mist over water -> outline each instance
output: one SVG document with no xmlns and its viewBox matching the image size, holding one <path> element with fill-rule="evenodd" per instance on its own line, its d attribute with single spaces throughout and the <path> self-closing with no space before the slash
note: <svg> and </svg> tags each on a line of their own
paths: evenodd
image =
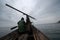
<svg viewBox="0 0 60 40">
<path fill-rule="evenodd" d="M 39 24 L 35 25 L 37 29 L 41 31 L 51 40 L 60 40 L 60 24 L 54 23 L 56 24 Z M 13 31 L 14 30 L 10 30 L 11 27 L 0 27 L 0 37 L 1 37 L 8 34 L 9 33 Z"/>
<path fill-rule="evenodd" d="M 56 24 L 58 23 L 54 24 L 43 24 L 39 25 L 41 24 L 36 25 L 37 29 L 38 29 L 44 33 L 50 40 L 60 40 L 60 24 Z"/>
</svg>

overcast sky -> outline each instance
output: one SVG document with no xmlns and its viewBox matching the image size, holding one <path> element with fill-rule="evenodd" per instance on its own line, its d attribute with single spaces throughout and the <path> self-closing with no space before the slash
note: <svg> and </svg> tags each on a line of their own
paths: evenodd
<svg viewBox="0 0 60 40">
<path fill-rule="evenodd" d="M 20 13 L 4 5 L 6 4 L 6 3 L 24 12 L 27 14 L 28 14 L 36 18 L 38 20 L 31 20 L 36 24 L 40 24 L 53 23 L 58 22 L 56 21 L 60 20 L 60 0 L 0 0 L 0 27 L 4 26 L 8 27 L 6 26 L 13 26 L 17 25 L 17 23 L 21 18 L 22 17 L 26 18 L 24 17 L 26 16 L 24 16 Z"/>
</svg>

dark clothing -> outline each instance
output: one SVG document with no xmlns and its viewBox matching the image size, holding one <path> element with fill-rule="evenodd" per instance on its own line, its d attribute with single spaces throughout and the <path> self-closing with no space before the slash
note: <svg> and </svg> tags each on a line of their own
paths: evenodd
<svg viewBox="0 0 60 40">
<path fill-rule="evenodd" d="M 30 21 L 28 14 L 26 17 L 26 23 L 27 25 Z"/>
<path fill-rule="evenodd" d="M 22 20 L 18 22 L 18 29 L 20 33 L 21 33 L 26 31 L 25 24 L 24 20 Z"/>
</svg>

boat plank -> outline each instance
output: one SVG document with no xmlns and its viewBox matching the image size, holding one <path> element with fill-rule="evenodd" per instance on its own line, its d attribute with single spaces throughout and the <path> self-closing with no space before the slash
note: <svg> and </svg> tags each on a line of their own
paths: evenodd
<svg viewBox="0 0 60 40">
<path fill-rule="evenodd" d="M 49 38 L 39 30 L 33 26 L 32 29 L 33 29 L 33 33 L 35 40 L 49 40 Z"/>
</svg>

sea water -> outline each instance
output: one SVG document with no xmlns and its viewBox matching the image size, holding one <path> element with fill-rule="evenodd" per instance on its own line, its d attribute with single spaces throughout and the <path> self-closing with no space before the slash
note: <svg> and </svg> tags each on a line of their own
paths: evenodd
<svg viewBox="0 0 60 40">
<path fill-rule="evenodd" d="M 60 40 L 60 24 L 54 23 L 56 24 L 39 24 L 35 25 L 37 29 L 44 33 L 50 40 Z M 10 31 L 10 27 L 0 27 L 0 37 L 4 37 L 3 36 L 8 34 L 9 33 L 13 31 L 11 29 Z"/>
<path fill-rule="evenodd" d="M 10 29 L 13 27 L 0 27 L 0 38 L 8 34 L 17 29 L 17 28 L 13 30 Z"/>
<path fill-rule="evenodd" d="M 60 40 L 60 24 L 54 23 L 56 24 L 51 23 L 53 24 L 43 24 L 39 25 L 41 24 L 37 25 L 36 24 L 36 28 L 40 30 L 42 32 L 51 40 Z"/>
</svg>

